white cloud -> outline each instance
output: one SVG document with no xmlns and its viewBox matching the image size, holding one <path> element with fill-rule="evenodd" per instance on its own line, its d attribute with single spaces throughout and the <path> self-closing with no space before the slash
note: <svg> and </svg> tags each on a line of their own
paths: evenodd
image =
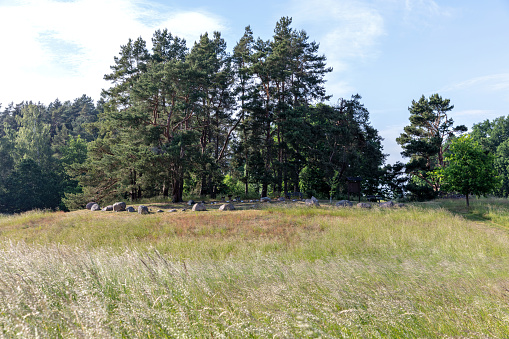
<svg viewBox="0 0 509 339">
<path fill-rule="evenodd" d="M 509 73 L 502 73 L 500 74 L 495 74 L 472 78 L 464 81 L 459 82 L 448 87 L 443 90 L 445 91 L 468 90 L 473 88 L 478 89 L 482 89 L 490 91 L 509 91 Z"/>
<path fill-rule="evenodd" d="M 454 14 L 454 9 L 447 7 L 438 5 L 434 0 L 405 0 L 405 11 L 404 20 L 406 24 L 415 27 L 428 28 L 436 24 L 437 20 L 450 17 Z"/>
<path fill-rule="evenodd" d="M 322 35 L 317 37 L 317 41 L 320 41 L 321 52 L 328 56 L 328 64 L 333 67 L 336 72 L 346 70 L 351 62 L 370 59 L 378 55 L 377 45 L 379 38 L 385 34 L 383 17 L 376 9 L 360 1 L 353 0 L 341 1 L 328 0 L 322 1 L 314 1 L 298 0 L 293 3 L 294 20 L 308 27 L 320 27 L 319 31 L 326 31 Z"/>
<path fill-rule="evenodd" d="M 147 1 L 133 0 L 80 0 L 63 2 L 54 0 L 24 0 L 0 4 L 0 46 L 4 46 L 1 57 L 0 72 L 2 79 L 0 83 L 0 103 L 17 102 L 24 100 L 31 100 L 49 103 L 58 96 L 61 100 L 73 99 L 86 94 L 98 100 L 101 88 L 109 86 L 102 79 L 103 75 L 109 72 L 109 66 L 113 64 L 113 58 L 130 37 L 134 39 L 140 36 L 149 43 L 155 29 L 166 28 L 191 43 L 206 31 L 220 30 L 224 28 L 220 18 L 204 12 L 184 12 L 154 5 Z"/>
</svg>

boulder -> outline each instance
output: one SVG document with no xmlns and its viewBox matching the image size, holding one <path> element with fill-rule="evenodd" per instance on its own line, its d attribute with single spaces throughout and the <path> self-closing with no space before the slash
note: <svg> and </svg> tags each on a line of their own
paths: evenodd
<svg viewBox="0 0 509 339">
<path fill-rule="evenodd" d="M 367 203 L 358 203 L 356 206 L 360 208 L 364 208 L 369 209 L 371 208 L 371 204 Z"/>
<path fill-rule="evenodd" d="M 171 209 L 167 211 L 171 213 L 177 212 L 177 210 L 175 209 Z"/>
<path fill-rule="evenodd" d="M 113 211 L 113 205 L 109 205 L 107 206 L 102 209 L 102 211 Z"/>
<path fill-rule="evenodd" d="M 193 206 L 195 203 L 195 201 L 191 199 L 191 201 L 190 199 L 187 203 L 188 206 Z"/>
<path fill-rule="evenodd" d="M 228 211 L 235 210 L 235 208 L 233 204 L 224 204 L 219 207 L 220 212 L 221 211 Z"/>
<path fill-rule="evenodd" d="M 197 203 L 193 205 L 192 210 L 195 211 L 206 211 L 205 205 L 201 203 Z"/>
<path fill-rule="evenodd" d="M 118 202 L 113 204 L 113 209 L 115 212 L 119 212 L 127 210 L 126 209 L 126 203 L 124 202 Z"/>
<path fill-rule="evenodd" d="M 185 212 L 187 210 L 184 208 L 180 211 Z"/>
<path fill-rule="evenodd" d="M 335 205 L 337 207 L 352 207 L 353 205 L 353 203 L 348 200 L 340 200 L 342 201 L 338 201 Z"/>
<path fill-rule="evenodd" d="M 267 197 L 263 197 L 259 200 L 262 202 L 271 202 L 271 198 Z"/>
<path fill-rule="evenodd" d="M 386 201 L 388 202 L 383 202 L 379 204 L 379 207 L 384 208 L 391 208 L 395 206 L 394 202 L 390 201 Z"/>
<path fill-rule="evenodd" d="M 91 210 L 92 206 L 98 203 L 95 202 L 90 202 L 86 204 L 86 209 Z"/>
<path fill-rule="evenodd" d="M 160 213 L 165 212 L 162 210 L 160 209 L 155 212 Z"/>
<path fill-rule="evenodd" d="M 138 214 L 149 214 L 149 211 L 147 207 L 143 205 L 139 205 L 141 206 L 138 206 Z"/>
<path fill-rule="evenodd" d="M 305 201 L 305 205 L 308 206 L 313 206 L 317 207 L 320 206 L 319 201 L 318 203 L 318 199 L 317 199 L 313 196 L 312 195 L 311 199 L 306 199 Z"/>
<path fill-rule="evenodd" d="M 285 198 L 283 197 L 279 197 L 277 200 L 281 202 L 284 202 L 285 200 Z"/>
<path fill-rule="evenodd" d="M 93 211 L 98 211 L 102 209 L 100 207 L 97 203 L 93 205 L 92 206 L 90 210 Z"/>
<path fill-rule="evenodd" d="M 403 208 L 407 206 L 403 203 L 399 203 L 394 205 L 399 208 Z"/>
<path fill-rule="evenodd" d="M 133 208 L 135 207 L 130 206 L 126 208 L 126 211 L 132 213 L 137 211 Z"/>
</svg>

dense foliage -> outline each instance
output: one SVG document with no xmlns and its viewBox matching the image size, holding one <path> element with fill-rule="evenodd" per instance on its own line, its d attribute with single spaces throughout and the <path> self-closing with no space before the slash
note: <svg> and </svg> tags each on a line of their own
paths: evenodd
<svg viewBox="0 0 509 339">
<path fill-rule="evenodd" d="M 66 192 L 80 192 L 79 184 L 70 177 L 65 170 L 72 164 L 82 162 L 87 158 L 86 142 L 97 138 L 94 129 L 85 130 L 87 124 L 96 121 L 101 105 L 100 101 L 96 106 L 91 98 L 84 95 L 72 102 L 68 101 L 63 103 L 57 99 L 48 106 L 26 102 L 16 105 L 10 103 L 0 114 L 0 213 L 20 212 L 36 208 L 44 209 L 67 208 L 60 202 Z"/>
<path fill-rule="evenodd" d="M 500 182 L 494 167 L 494 158 L 492 154 L 484 152 L 482 148 L 471 136 L 466 135 L 453 140 L 448 151 L 443 159 L 448 165 L 438 171 L 438 177 L 443 179 L 445 189 L 458 192 L 462 194 L 466 197 L 466 203 L 469 207 L 469 195 L 474 194 L 478 196 L 487 194 L 498 188 Z"/>
<path fill-rule="evenodd" d="M 347 177 L 361 177 L 363 193 L 367 195 L 381 195 L 388 199 L 429 199 L 448 192 L 462 192 L 443 171 L 451 164 L 444 159 L 455 138 L 466 131 L 466 126 L 455 126 L 449 115 L 454 106 L 437 94 L 414 101 L 409 108 L 411 122 L 397 140 L 409 162 L 383 165 L 382 139 L 369 122 L 369 113 L 358 94 L 329 103 L 332 96 L 326 93 L 324 76 L 333 70 L 326 66 L 326 57 L 318 53 L 319 45 L 311 41 L 305 32 L 291 28 L 292 20 L 285 17 L 278 20 L 271 40 L 255 38 L 249 26 L 230 53 L 220 32 L 206 33 L 189 48 L 184 40 L 165 30 L 157 30 L 153 35 L 150 49 L 142 38 L 130 40 L 120 48 L 109 73 L 103 77 L 111 83 L 97 103 L 85 95 L 72 101 L 61 102 L 57 99 L 47 106 L 30 102 L 12 103 L 0 111 L 0 213 L 11 213 L 34 209 L 76 209 L 93 200 L 104 203 L 119 199 L 135 200 L 160 196 L 178 203 L 186 196 L 241 195 L 245 197 L 283 196 L 290 192 L 298 192 L 323 198 L 347 197 Z M 494 167 L 503 184 L 493 192 L 507 197 L 509 193 L 509 122 L 502 117 L 491 122 L 487 120 L 473 127 L 472 138 L 494 157 Z"/>
<path fill-rule="evenodd" d="M 454 127 L 454 120 L 447 115 L 454 108 L 449 99 L 443 99 L 439 94 L 434 94 L 427 98 L 423 95 L 418 101 L 413 100 L 411 105 L 408 109 L 410 113 L 409 119 L 410 123 L 396 140 L 403 150 L 402 155 L 410 159 L 406 166 L 406 172 L 412 178 L 406 188 L 415 199 L 423 200 L 436 197 L 441 190 L 441 181 L 435 174 L 437 170 L 445 168 L 444 156 L 448 149 L 450 142 L 456 135 L 467 131 L 466 127 L 462 125 Z"/>
<path fill-rule="evenodd" d="M 338 196 L 346 192 L 346 176 L 362 176 L 369 192 L 378 191 L 380 169 L 385 157 L 382 151 L 381 138 L 369 122 L 369 111 L 362 105 L 360 95 L 338 100 L 334 106 L 325 103 L 332 97 L 326 93 L 324 76 L 333 70 L 326 66 L 326 58 L 318 53 L 319 44 L 311 41 L 305 32 L 291 28 L 292 19 L 284 17 L 277 23 L 271 40 L 255 39 L 249 26 L 230 54 L 220 33 L 203 34 L 189 50 L 185 41 L 162 29 L 154 33 L 150 50 L 142 38 L 131 40 L 121 47 L 109 74 L 103 77 L 111 83 L 96 106 L 86 95 L 72 102 L 61 103 L 57 100 L 47 107 L 40 104 L 26 103 L 8 106 L 0 115 L 0 155 L 3 167 L 0 179 L 0 212 L 15 212 L 35 208 L 76 208 L 91 200 L 103 202 L 121 198 L 133 200 L 161 195 L 176 202 L 182 201 L 184 194 L 215 197 L 219 194 L 232 194 L 248 196 L 282 196 L 288 192 L 297 191 L 323 197 Z M 18 203 L 28 191 L 34 199 Z"/>
</svg>

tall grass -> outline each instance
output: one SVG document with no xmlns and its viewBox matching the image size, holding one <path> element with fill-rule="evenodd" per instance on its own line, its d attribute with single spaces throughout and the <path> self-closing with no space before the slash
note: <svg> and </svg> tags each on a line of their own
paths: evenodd
<svg viewBox="0 0 509 339">
<path fill-rule="evenodd" d="M 15 217 L 0 217 L 0 332 L 6 337 L 247 337 L 271 338 L 276 337 L 427 337 L 504 338 L 509 332 L 509 238 L 504 228 L 469 220 L 444 208 L 413 208 L 386 210 L 275 208 L 259 211 L 218 212 L 139 215 L 76 212 L 64 214 L 36 212 Z M 493 214 L 504 206 L 492 207 Z"/>
</svg>

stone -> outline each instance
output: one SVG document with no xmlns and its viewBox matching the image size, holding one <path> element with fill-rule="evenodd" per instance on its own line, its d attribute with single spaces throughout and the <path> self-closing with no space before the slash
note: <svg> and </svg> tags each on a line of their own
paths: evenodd
<svg viewBox="0 0 509 339">
<path fill-rule="evenodd" d="M 138 214 L 149 214 L 149 211 L 147 207 L 143 205 L 139 205 L 141 206 L 138 206 Z"/>
<path fill-rule="evenodd" d="M 113 205 L 109 205 L 107 206 L 102 209 L 102 211 L 113 211 Z"/>
<path fill-rule="evenodd" d="M 155 212 L 160 213 L 165 212 L 162 210 L 160 209 Z"/>
<path fill-rule="evenodd" d="M 224 204 L 219 207 L 220 212 L 221 211 L 230 211 L 235 210 L 235 208 L 233 204 Z"/>
<path fill-rule="evenodd" d="M 279 197 L 277 200 L 281 202 L 284 202 L 285 200 L 285 198 L 283 197 Z"/>
<path fill-rule="evenodd" d="M 113 204 L 113 209 L 115 212 L 119 212 L 127 210 L 126 209 L 126 203 L 124 202 L 118 202 Z"/>
<path fill-rule="evenodd" d="M 189 206 L 193 206 L 195 204 L 194 199 L 193 201 L 192 199 L 188 201 L 187 204 Z"/>
<path fill-rule="evenodd" d="M 197 203 L 193 205 L 192 210 L 195 211 L 206 211 L 205 205 L 201 203 Z"/>
<path fill-rule="evenodd" d="M 335 205 L 337 207 L 352 207 L 353 205 L 353 203 L 348 200 L 340 200 L 342 201 L 338 201 Z"/>
<path fill-rule="evenodd" d="M 384 208 L 391 208 L 395 206 L 394 202 L 390 201 L 386 201 L 388 202 L 383 202 L 379 204 L 379 207 Z"/>
<path fill-rule="evenodd" d="M 86 204 L 86 209 L 91 210 L 91 209 L 94 204 L 98 204 L 95 202 L 90 202 Z"/>
<path fill-rule="evenodd" d="M 92 211 L 98 211 L 102 209 L 100 207 L 97 203 L 93 205 L 92 206 L 90 209 Z"/>
<path fill-rule="evenodd" d="M 319 207 L 320 205 L 317 199 L 313 199 L 314 197 L 310 198 L 312 199 L 307 199 L 305 200 L 305 204 L 306 206 L 310 206 Z"/>
<path fill-rule="evenodd" d="M 263 197 L 259 200 L 262 202 L 271 202 L 271 198 L 267 197 Z"/>
<path fill-rule="evenodd" d="M 403 203 L 399 203 L 394 205 L 399 208 L 403 208 L 407 206 Z"/>
<path fill-rule="evenodd" d="M 177 210 L 175 209 L 171 209 L 167 211 L 171 213 L 177 212 Z"/>
<path fill-rule="evenodd" d="M 135 207 L 130 206 L 126 208 L 126 211 L 132 213 L 137 211 L 133 208 Z"/>
<path fill-rule="evenodd" d="M 186 211 L 186 210 L 185 208 L 180 211 L 184 212 Z"/>
<path fill-rule="evenodd" d="M 356 206 L 360 208 L 364 208 L 369 209 L 371 208 L 371 204 L 367 203 L 358 203 Z"/>
</svg>

